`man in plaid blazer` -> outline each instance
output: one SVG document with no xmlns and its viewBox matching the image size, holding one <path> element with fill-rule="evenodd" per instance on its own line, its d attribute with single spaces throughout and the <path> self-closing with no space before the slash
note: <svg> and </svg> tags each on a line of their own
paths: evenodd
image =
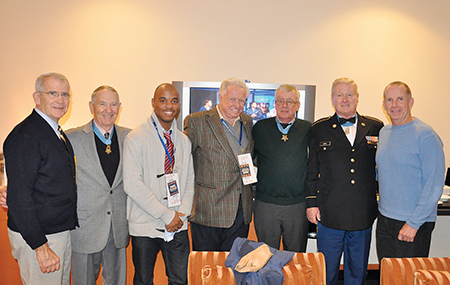
<svg viewBox="0 0 450 285">
<path fill-rule="evenodd" d="M 249 116 L 243 113 L 244 104 L 249 92 L 247 85 L 242 80 L 235 78 L 230 78 L 222 82 L 219 93 L 219 103 L 208 111 L 191 114 L 184 120 L 184 132 L 190 139 L 192 143 L 192 151 L 195 173 L 195 190 L 192 213 L 190 219 L 193 249 L 197 251 L 229 251 L 236 237 L 247 237 L 250 223 L 252 218 L 252 210 L 253 196 L 249 185 L 243 185 L 237 155 L 253 152 L 253 143 L 251 134 L 252 120 Z"/>
</svg>

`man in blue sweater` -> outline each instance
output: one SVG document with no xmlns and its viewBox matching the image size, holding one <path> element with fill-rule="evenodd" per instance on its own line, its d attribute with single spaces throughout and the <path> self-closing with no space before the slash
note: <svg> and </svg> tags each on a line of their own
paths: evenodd
<svg viewBox="0 0 450 285">
<path fill-rule="evenodd" d="M 442 141 L 434 130 L 428 125 L 411 115 L 411 111 L 414 101 L 412 97 L 410 88 L 405 83 L 397 81 L 389 84 L 384 91 L 383 105 L 392 123 L 381 130 L 376 159 L 378 171 L 380 200 L 379 205 L 379 212 L 376 236 L 378 256 L 380 260 L 385 257 L 427 257 L 429 253 L 432 232 L 434 228 L 437 212 L 437 203 L 442 193 L 444 184 L 445 161 Z"/>
</svg>

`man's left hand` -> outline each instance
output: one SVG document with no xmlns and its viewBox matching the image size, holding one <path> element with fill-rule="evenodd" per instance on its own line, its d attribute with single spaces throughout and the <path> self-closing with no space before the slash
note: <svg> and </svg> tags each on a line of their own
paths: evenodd
<svg viewBox="0 0 450 285">
<path fill-rule="evenodd" d="M 399 231 L 398 240 L 403 241 L 409 242 L 413 242 L 416 234 L 417 232 L 417 230 L 413 228 L 406 223 L 405 223 L 401 230 Z"/>
</svg>

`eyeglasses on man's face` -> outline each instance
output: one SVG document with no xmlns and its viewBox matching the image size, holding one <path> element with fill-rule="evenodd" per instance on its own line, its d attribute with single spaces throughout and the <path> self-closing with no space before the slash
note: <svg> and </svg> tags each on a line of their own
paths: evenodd
<svg viewBox="0 0 450 285">
<path fill-rule="evenodd" d="M 292 107 L 294 104 L 298 103 L 298 101 L 290 100 L 276 100 L 275 103 L 277 106 L 282 106 L 286 103 L 288 107 Z"/>
<path fill-rule="evenodd" d="M 70 99 L 70 93 L 68 92 L 62 92 L 52 91 L 48 91 L 46 92 L 39 92 L 46 94 L 49 98 L 54 99 L 58 98 L 60 96 L 64 99 Z"/>
</svg>

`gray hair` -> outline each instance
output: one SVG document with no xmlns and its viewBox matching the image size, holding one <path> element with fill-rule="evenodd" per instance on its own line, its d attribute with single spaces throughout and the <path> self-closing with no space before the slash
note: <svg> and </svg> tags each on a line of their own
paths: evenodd
<svg viewBox="0 0 450 285">
<path fill-rule="evenodd" d="M 350 78 L 349 78 L 341 77 L 343 78 L 339 78 L 335 79 L 332 85 L 331 93 L 333 94 L 334 93 L 334 89 L 336 85 L 341 84 L 351 84 L 356 94 L 357 92 L 358 94 L 358 87 L 354 80 Z"/>
<path fill-rule="evenodd" d="M 69 87 L 69 92 L 70 90 L 70 85 L 68 79 L 63 75 L 59 73 L 51 72 L 53 73 L 46 73 L 41 75 L 36 79 L 35 86 L 35 91 L 38 92 L 43 92 L 44 90 L 43 84 L 45 79 L 49 77 L 55 78 L 56 79 L 62 82 L 65 82 Z"/>
<path fill-rule="evenodd" d="M 119 95 L 115 88 L 112 87 L 108 85 L 102 85 L 98 87 L 93 91 L 93 92 L 91 96 L 91 102 L 93 105 L 96 101 L 98 92 L 103 91 L 101 90 L 106 90 L 111 91 L 117 94 L 117 98 L 119 103 L 120 103 L 120 100 Z"/>
<path fill-rule="evenodd" d="M 277 93 L 280 89 L 281 90 L 288 92 L 295 92 L 296 96 L 296 100 L 299 101 L 300 99 L 300 94 L 298 90 L 295 86 L 288 84 L 281 84 L 276 90 Z"/>
<path fill-rule="evenodd" d="M 237 78 L 232 77 L 227 79 L 222 82 L 219 91 L 219 93 L 221 96 L 226 95 L 228 86 L 233 85 L 239 86 L 240 87 L 244 89 L 246 93 L 246 95 L 247 97 L 250 91 L 246 83 L 242 80 Z"/>
<path fill-rule="evenodd" d="M 405 83 L 401 81 L 394 81 L 390 83 L 389 83 L 385 88 L 383 92 L 383 98 L 385 98 L 385 93 L 387 88 L 394 85 L 399 86 L 403 86 L 406 90 L 407 95 L 409 99 L 412 97 L 412 92 L 409 86 Z"/>
</svg>

